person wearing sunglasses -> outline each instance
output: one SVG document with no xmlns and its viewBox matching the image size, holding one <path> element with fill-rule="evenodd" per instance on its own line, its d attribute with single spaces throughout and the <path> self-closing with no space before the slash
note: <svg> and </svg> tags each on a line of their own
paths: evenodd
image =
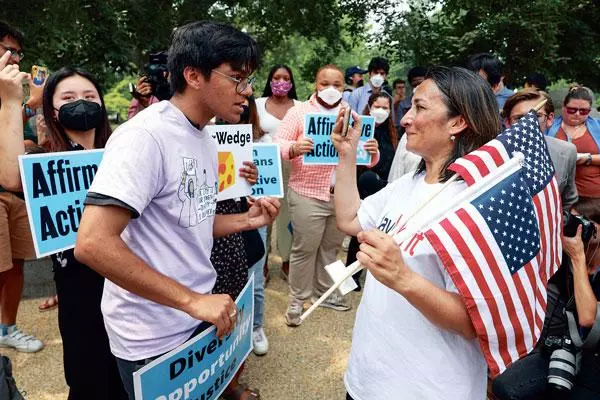
<svg viewBox="0 0 600 400">
<path fill-rule="evenodd" d="M 578 154 L 576 173 L 576 185 L 580 198 L 600 198 L 600 120 L 592 118 L 589 114 L 593 103 L 592 92 L 587 88 L 578 86 L 570 89 L 563 102 L 562 117 L 557 117 L 547 133 L 550 136 L 570 142 L 576 146 Z"/>
</svg>

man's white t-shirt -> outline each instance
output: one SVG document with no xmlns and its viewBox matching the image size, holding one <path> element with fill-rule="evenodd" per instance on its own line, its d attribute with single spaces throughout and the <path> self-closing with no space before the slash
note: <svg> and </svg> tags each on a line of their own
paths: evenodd
<svg viewBox="0 0 600 400">
<path fill-rule="evenodd" d="M 354 400 L 435 399 L 485 400 L 487 367 L 477 339 L 467 340 L 458 334 L 437 327 L 398 293 L 385 286 L 367 272 L 363 296 L 357 313 L 353 334 L 351 353 L 344 379 L 347 391 Z M 423 173 L 414 179 L 410 172 L 363 201 L 357 215 L 363 230 L 379 229 L 392 235 L 400 229 L 412 212 L 440 188 L 440 184 L 426 184 Z M 458 291 L 430 244 L 420 233 L 401 245 L 402 255 L 408 267 L 439 287 L 452 292 Z M 464 182 L 458 182 L 445 189 L 427 209 L 440 208 L 465 188 Z"/>
<path fill-rule="evenodd" d="M 179 109 L 166 100 L 147 108 L 119 127 L 109 139 L 101 164 L 89 192 L 105 196 L 121 201 L 133 209 L 140 216 L 131 220 L 121 236 L 129 248 L 152 268 L 198 293 L 209 294 L 216 280 L 216 273 L 210 261 L 217 189 L 217 152 L 215 142 L 206 131 L 196 129 Z M 106 279 L 101 306 L 112 352 L 115 356 L 130 361 L 144 359 L 170 351 L 188 339 L 200 322 L 184 312 L 141 298 Z"/>
</svg>

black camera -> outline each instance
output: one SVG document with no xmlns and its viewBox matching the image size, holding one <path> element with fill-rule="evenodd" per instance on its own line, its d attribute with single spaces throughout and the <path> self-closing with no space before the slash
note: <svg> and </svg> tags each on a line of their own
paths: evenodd
<svg viewBox="0 0 600 400">
<path fill-rule="evenodd" d="M 567 214 L 563 226 L 563 235 L 567 237 L 574 237 L 580 224 L 582 227 L 582 232 L 581 237 L 583 242 L 588 242 L 596 233 L 596 229 L 595 225 L 592 221 L 585 217 L 581 215 Z"/>
<path fill-rule="evenodd" d="M 161 52 L 155 53 L 149 55 L 149 61 L 146 73 L 147 82 L 150 83 L 152 90 L 152 94 L 160 100 L 167 100 L 171 98 L 172 94 L 169 82 L 167 77 L 168 73 L 167 62 L 168 54 L 165 50 Z"/>
<path fill-rule="evenodd" d="M 546 339 L 545 345 L 555 349 L 551 353 L 547 380 L 549 389 L 559 392 L 563 392 L 570 391 L 574 384 L 576 376 L 580 368 L 581 359 L 579 351 L 569 336 L 566 335 L 561 338 L 554 338 L 554 340 L 550 337 Z"/>
</svg>

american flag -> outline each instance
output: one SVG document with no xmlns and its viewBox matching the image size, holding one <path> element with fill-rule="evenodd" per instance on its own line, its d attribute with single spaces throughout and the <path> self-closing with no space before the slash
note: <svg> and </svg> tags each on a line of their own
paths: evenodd
<svg viewBox="0 0 600 400">
<path fill-rule="evenodd" d="M 457 160 L 450 168 L 461 176 L 469 186 L 481 181 L 494 169 L 511 159 L 515 152 L 521 152 L 525 156 L 523 169 L 497 182 L 491 189 L 444 218 L 426 231 L 425 235 L 438 254 L 464 301 L 476 331 L 492 377 L 501 373 L 512 363 L 531 351 L 539 338 L 545 317 L 547 280 L 560 266 L 562 250 L 560 238 L 562 217 L 558 187 L 549 153 L 535 112 L 531 112 L 482 147 Z"/>
</svg>

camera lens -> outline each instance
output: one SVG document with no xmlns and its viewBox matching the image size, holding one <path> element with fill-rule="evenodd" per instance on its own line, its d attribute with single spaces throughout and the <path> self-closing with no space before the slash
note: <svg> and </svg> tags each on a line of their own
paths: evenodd
<svg viewBox="0 0 600 400">
<path fill-rule="evenodd" d="M 548 386 L 559 391 L 570 391 L 572 388 L 576 373 L 576 355 L 568 350 L 562 348 L 553 351 L 550 358 L 548 377 Z"/>
</svg>

